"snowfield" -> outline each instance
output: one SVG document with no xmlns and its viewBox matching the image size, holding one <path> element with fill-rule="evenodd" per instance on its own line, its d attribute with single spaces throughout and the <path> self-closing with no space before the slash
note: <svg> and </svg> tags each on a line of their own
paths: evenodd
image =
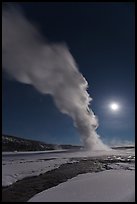
<svg viewBox="0 0 137 204">
<path fill-rule="evenodd" d="M 32 159 L 23 161 L 25 160 L 8 161 L 4 163 L 3 162 L 2 175 L 2 186 L 8 186 L 12 184 L 18 180 L 20 180 L 26 177 L 37 176 L 41 174 L 56 168 L 58 168 L 61 164 L 69 162 L 68 161 L 68 159 L 53 159 L 49 160 L 39 159 Z"/>
<path fill-rule="evenodd" d="M 17 181 L 30 177 L 43 175 L 43 174 L 52 170 L 57 169 L 63 164 L 71 164 L 79 162 L 79 165 L 84 165 L 88 169 L 92 163 L 93 158 L 97 160 L 104 161 L 103 165 L 108 165 L 104 168 L 101 167 L 103 171 L 98 172 L 86 173 L 82 174 L 76 175 L 75 172 L 76 165 L 75 168 L 71 167 L 74 171 L 75 176 L 70 179 L 62 181 L 56 186 L 48 187 L 48 189 L 39 191 L 41 193 L 33 193 L 33 196 L 30 195 L 28 200 L 26 196 L 26 201 L 31 202 L 119 202 L 135 202 L 135 150 L 134 148 L 128 149 L 104 151 L 87 152 L 83 150 L 79 151 L 65 150 L 42 152 L 6 152 L 2 154 L 2 187 L 10 186 L 9 187 Z M 64 168 L 67 168 L 68 172 L 73 170 L 69 170 L 70 166 Z M 9 200 L 12 194 L 12 190 L 8 189 L 11 193 Z M 77 167 L 81 169 L 84 167 L 83 166 Z M 4 196 L 8 196 L 7 191 Z M 80 163 L 81 159 L 84 161 Z"/>
<path fill-rule="evenodd" d="M 127 170 L 119 170 L 117 171 L 113 170 L 109 170 L 107 171 L 96 173 L 89 173 L 81 175 L 79 175 L 76 177 L 71 179 L 64 183 L 62 183 L 57 186 L 44 191 L 36 195 L 28 201 L 31 202 L 67 202 L 65 201 L 74 202 L 134 202 L 135 200 L 135 172 Z"/>
</svg>

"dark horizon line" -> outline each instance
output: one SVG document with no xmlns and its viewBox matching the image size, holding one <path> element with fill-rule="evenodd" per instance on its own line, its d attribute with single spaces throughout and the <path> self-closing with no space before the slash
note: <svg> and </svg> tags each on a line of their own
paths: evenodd
<svg viewBox="0 0 137 204">
<path fill-rule="evenodd" d="M 67 144 L 61 144 L 49 143 L 35 139 L 29 139 L 18 136 L 11 135 L 7 134 L 3 133 L 5 134 L 2 133 L 2 136 L 13 137 L 19 139 L 21 139 L 29 141 L 38 142 L 43 143 L 49 145 L 47 144 L 58 145 L 63 145 L 61 146 L 66 145 L 75 146 L 80 147 L 84 147 L 81 145 Z"/>
</svg>

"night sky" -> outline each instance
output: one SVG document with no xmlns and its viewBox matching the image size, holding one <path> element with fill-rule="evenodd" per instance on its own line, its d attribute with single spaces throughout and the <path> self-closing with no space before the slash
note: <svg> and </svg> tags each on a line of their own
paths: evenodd
<svg viewBox="0 0 137 204">
<path fill-rule="evenodd" d="M 134 49 L 135 39 L 135 20 L 134 3 L 55 3 L 51 3 L 18 3 L 27 19 L 34 24 L 45 38 L 52 42 L 64 42 L 68 45 L 69 49 L 77 64 L 80 71 L 87 80 L 89 85 L 88 92 L 93 100 L 90 106 L 99 119 L 99 125 L 97 132 L 105 143 L 111 144 L 114 143 L 123 143 L 134 142 L 135 136 L 134 126 L 135 119 L 134 115 L 135 107 L 134 101 L 135 87 L 135 53 Z M 73 122 L 71 118 L 59 112 L 55 105 L 51 96 L 47 95 L 43 95 L 37 91 L 32 86 L 21 83 L 9 78 L 3 71 L 2 84 L 2 124 L 3 134 L 7 134 L 30 139 L 44 141 L 48 143 L 77 144 L 81 144 L 79 134 L 73 126 Z M 109 108 L 109 103 L 116 101 L 120 106 L 119 112 L 115 113 Z"/>
</svg>

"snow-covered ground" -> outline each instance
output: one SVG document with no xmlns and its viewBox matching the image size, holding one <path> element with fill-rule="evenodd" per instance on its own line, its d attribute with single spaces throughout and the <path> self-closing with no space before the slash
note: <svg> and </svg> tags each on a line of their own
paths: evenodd
<svg viewBox="0 0 137 204">
<path fill-rule="evenodd" d="M 121 155 L 132 156 L 135 154 L 134 149 L 129 149 L 127 150 L 114 150 L 102 152 L 102 151 L 93 152 L 79 151 L 73 151 L 63 150 L 43 152 L 7 152 L 3 153 L 2 160 L 2 186 L 7 186 L 12 184 L 18 180 L 20 180 L 26 177 L 32 176 L 39 175 L 53 169 L 58 168 L 61 164 L 66 163 L 70 161 L 70 158 L 72 163 L 72 158 L 87 157 L 94 157 L 108 155 Z"/>
<path fill-rule="evenodd" d="M 2 186 L 7 186 L 12 184 L 18 180 L 20 180 L 26 177 L 36 176 L 51 170 L 59 167 L 61 164 L 69 162 L 68 161 L 68 159 L 52 159 L 50 160 L 38 159 L 34 158 L 36 159 L 26 160 L 17 160 L 7 161 L 3 162 L 2 173 Z"/>
<path fill-rule="evenodd" d="M 101 201 L 104 202 L 114 202 L 123 201 L 131 202 L 135 200 L 135 163 L 134 165 L 135 157 L 135 149 L 131 149 L 115 150 L 107 151 L 87 152 L 83 150 L 79 151 L 69 150 L 63 150 L 43 152 L 18 152 L 10 153 L 12 152 L 3 153 L 2 158 L 2 186 L 9 186 L 17 181 L 27 177 L 37 176 L 53 169 L 58 168 L 62 164 L 77 162 L 79 161 L 77 159 L 89 160 L 92 158 L 97 158 L 107 160 L 107 167 L 104 171 L 96 173 L 86 173 L 70 179 L 63 183 L 61 183 L 57 186 L 46 190 L 36 195 L 29 200 L 29 202 L 55 202 L 74 202 L 80 202 L 84 201 L 97 202 Z M 114 160 L 116 162 L 110 162 Z"/>
<path fill-rule="evenodd" d="M 108 170 L 103 172 L 95 173 L 87 173 L 82 175 L 78 175 L 77 177 L 71 179 L 66 182 L 62 183 L 57 186 L 44 191 L 38 194 L 31 198 L 28 202 L 134 202 L 135 200 L 135 173 L 134 171 L 126 170 Z"/>
</svg>

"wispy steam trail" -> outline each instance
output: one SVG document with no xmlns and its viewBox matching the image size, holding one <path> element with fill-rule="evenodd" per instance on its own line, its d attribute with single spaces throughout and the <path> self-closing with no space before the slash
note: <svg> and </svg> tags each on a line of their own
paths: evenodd
<svg viewBox="0 0 137 204">
<path fill-rule="evenodd" d="M 103 144 L 95 130 L 97 128 L 98 124 L 97 120 L 93 112 L 89 108 L 89 106 L 91 99 L 87 91 L 88 83 L 79 71 L 75 62 L 73 58 L 66 45 L 62 44 L 46 42 L 48 40 L 44 40 L 36 28 L 17 10 L 13 8 L 7 9 L 3 9 L 2 16 L 2 57 L 3 67 L 5 71 L 18 81 L 24 83 L 30 84 L 43 94 L 48 94 L 52 95 L 56 105 L 62 113 L 69 115 L 73 119 L 74 123 L 78 130 L 81 136 L 82 140 L 84 144 L 87 149 L 96 150 L 102 150 L 107 149 L 107 146 Z"/>
</svg>

